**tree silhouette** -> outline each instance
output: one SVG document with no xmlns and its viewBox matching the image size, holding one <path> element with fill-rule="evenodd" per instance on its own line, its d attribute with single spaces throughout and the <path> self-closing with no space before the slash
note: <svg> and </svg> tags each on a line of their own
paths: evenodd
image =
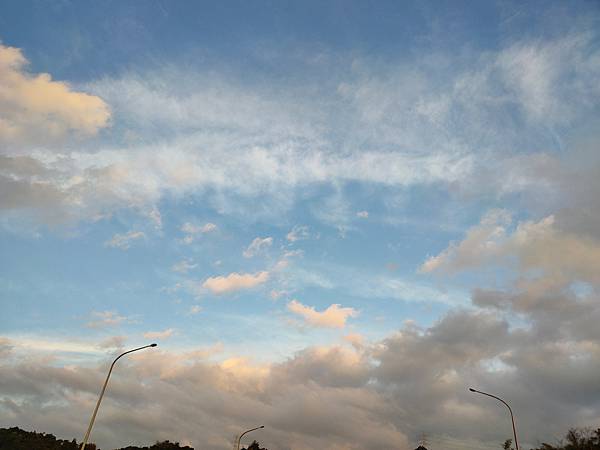
<svg viewBox="0 0 600 450">
<path fill-rule="evenodd" d="M 195 450 L 191 447 L 187 446 L 181 447 L 178 442 L 172 443 L 168 440 L 164 441 L 158 442 L 149 447 L 147 446 L 143 447 L 133 446 L 129 446 L 117 450 Z"/>
<path fill-rule="evenodd" d="M 50 434 L 25 431 L 17 427 L 10 428 L 0 428 L 0 450 L 79 450 L 79 445 L 74 438 L 72 441 L 57 439 L 54 435 Z M 86 450 L 96 450 L 96 445 L 87 443 Z"/>
<path fill-rule="evenodd" d="M 560 442 L 555 446 L 543 442 L 540 447 L 532 450 L 600 450 L 600 428 L 594 430 L 587 428 L 580 429 L 576 428 L 572 428 L 567 433 L 565 437 L 566 443 Z"/>
<path fill-rule="evenodd" d="M 503 450 L 513 450 L 511 446 L 512 444 L 512 439 L 507 439 L 503 444 L 502 446 Z"/>
<path fill-rule="evenodd" d="M 255 440 L 246 448 L 241 450 L 267 450 L 266 448 L 260 447 L 260 444 Z"/>
<path fill-rule="evenodd" d="M 23 430 L 17 427 L 11 428 L 0 428 L 0 450 L 79 450 L 81 444 L 74 439 L 70 441 L 58 439 L 52 434 L 32 432 Z M 129 446 L 118 450 L 195 450 L 191 447 L 187 446 L 180 446 L 178 442 L 173 443 L 167 440 L 162 442 L 157 442 L 150 446 L 139 447 L 137 446 Z M 88 443 L 85 450 L 99 450 L 96 445 L 92 443 Z"/>
</svg>

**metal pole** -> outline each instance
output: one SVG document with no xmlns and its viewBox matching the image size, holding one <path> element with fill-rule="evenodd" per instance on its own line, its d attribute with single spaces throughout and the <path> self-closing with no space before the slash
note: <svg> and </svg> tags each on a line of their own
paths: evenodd
<svg viewBox="0 0 600 450">
<path fill-rule="evenodd" d="M 82 443 L 80 450 L 84 450 L 87 444 L 98 410 L 107 386 L 109 381 L 109 379 L 115 364 L 121 357 L 127 354 L 147 348 L 151 347 L 155 347 L 158 345 L 155 343 L 130 350 L 125 352 L 121 354 L 115 358 L 111 365 L 103 386 L 90 421 L 88 428 Z"/>
<path fill-rule="evenodd" d="M 246 434 L 252 431 L 253 431 L 264 428 L 264 425 L 261 425 L 261 426 L 248 430 L 244 432 L 238 437 L 236 445 L 236 450 L 239 450 L 240 446 L 241 438 Z"/>
<path fill-rule="evenodd" d="M 476 393 L 477 393 L 491 397 L 498 400 L 504 404 L 508 409 L 510 413 L 512 424 L 514 438 L 515 446 L 515 450 L 519 450 L 519 449 L 516 430 L 513 412 L 509 404 L 502 399 L 494 395 L 471 388 L 469 388 L 469 391 Z"/>
</svg>

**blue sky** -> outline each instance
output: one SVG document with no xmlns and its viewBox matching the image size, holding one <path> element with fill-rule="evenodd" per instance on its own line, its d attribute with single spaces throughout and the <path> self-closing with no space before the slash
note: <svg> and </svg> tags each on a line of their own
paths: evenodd
<svg viewBox="0 0 600 450">
<path fill-rule="evenodd" d="M 7 350 L 6 376 L 26 372 L 20 365 L 26 360 L 43 370 L 102 372 L 106 360 L 121 349 L 157 340 L 164 363 L 181 367 L 175 376 L 163 367 L 158 380 L 181 388 L 203 371 L 218 371 L 211 379 L 235 379 L 236 402 L 246 402 L 253 389 L 274 396 L 282 375 L 325 398 L 349 379 L 375 410 L 358 411 L 345 421 L 369 419 L 370 432 L 359 438 L 347 430 L 318 433 L 310 425 L 310 407 L 292 419 L 305 427 L 292 431 L 284 420 L 267 437 L 277 449 L 295 432 L 290 448 L 404 448 L 423 429 L 482 445 L 502 439 L 485 425 L 476 437 L 468 434 L 480 417 L 456 376 L 510 392 L 527 407 L 522 390 L 545 364 L 529 366 L 531 355 L 552 349 L 570 364 L 587 354 L 581 373 L 596 367 L 599 342 L 586 317 L 596 317 L 600 261 L 598 157 L 600 62 L 598 24 L 600 13 L 597 2 L 165 2 L 29 2 L 5 1 L 0 16 L 0 342 Z M 550 430 L 591 423 L 600 416 L 593 383 L 578 395 L 582 399 L 545 421 L 530 420 L 526 439 L 534 443 Z M 30 392 L 14 389 L 8 422 L 43 427 L 27 410 Z M 444 412 L 431 418 L 425 405 L 406 424 L 397 410 L 423 388 L 440 395 L 418 401 Z M 94 388 L 60 399 L 61 383 L 45 402 L 53 412 L 77 403 L 84 410 Z M 184 419 L 181 426 L 152 427 L 152 436 L 194 441 L 198 435 Z M 148 436 L 149 430 L 111 432 L 100 425 L 98 440 L 104 446 Z M 410 368 L 436 358 L 430 377 L 400 383 L 389 374 L 414 379 Z M 129 367 L 140 377 L 157 375 L 154 364 L 143 358 Z M 226 448 L 218 435 L 235 430 L 214 425 L 212 448 Z M 78 432 L 72 420 L 51 424 L 66 435 Z M 232 409 L 223 406 L 223 421 L 243 425 Z M 551 379 L 538 394 L 557 390 Z M 331 404 L 342 408 L 349 400 L 335 397 Z M 216 393 L 231 392 L 215 381 Z M 406 366 L 394 366 L 395 358 L 406 359 Z"/>
</svg>

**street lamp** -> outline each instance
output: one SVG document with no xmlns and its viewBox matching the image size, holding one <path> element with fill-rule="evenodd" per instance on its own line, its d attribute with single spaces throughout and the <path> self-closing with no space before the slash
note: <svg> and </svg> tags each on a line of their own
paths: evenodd
<svg viewBox="0 0 600 450">
<path fill-rule="evenodd" d="M 512 424 L 514 438 L 515 446 L 515 450 L 519 450 L 519 448 L 518 444 L 515 424 L 514 417 L 511 407 L 502 399 L 494 395 L 471 388 L 469 388 L 469 391 L 476 393 L 477 393 L 491 397 L 498 400 L 504 404 L 508 409 L 510 413 Z"/>
<path fill-rule="evenodd" d="M 240 446 L 241 438 L 246 434 L 256 430 L 264 428 L 264 424 L 260 426 L 252 429 L 250 429 L 244 432 L 238 437 L 236 445 L 236 450 L 239 450 Z"/>
<path fill-rule="evenodd" d="M 82 443 L 80 450 L 84 450 L 86 446 L 94 423 L 99 407 L 107 386 L 111 374 L 114 366 L 117 361 L 122 357 L 127 354 L 151 347 L 155 347 L 157 346 L 156 342 L 148 345 L 133 349 L 125 352 L 121 354 L 115 358 L 111 365 L 107 376 L 103 386 L 99 397 L 89 424 L 88 428 Z"/>
</svg>

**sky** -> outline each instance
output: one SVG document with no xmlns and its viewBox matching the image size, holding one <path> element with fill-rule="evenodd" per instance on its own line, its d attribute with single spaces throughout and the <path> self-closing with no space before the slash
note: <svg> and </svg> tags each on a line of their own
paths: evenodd
<svg viewBox="0 0 600 450">
<path fill-rule="evenodd" d="M 0 1 L 0 425 L 49 432 L 63 438 L 82 438 L 110 361 L 123 351 L 153 342 L 159 345 L 119 360 L 91 436 L 102 449 L 167 439 L 207 450 L 229 449 L 240 432 L 264 424 L 253 436 L 270 450 L 412 450 L 425 432 L 431 449 L 494 449 L 513 435 L 507 411 L 491 399 L 468 392 L 470 386 L 501 396 L 512 404 L 523 449 L 560 439 L 571 426 L 599 426 L 600 410 L 600 106 L 600 4 L 596 1 L 457 1 L 453 2 L 279 1 Z"/>
</svg>

